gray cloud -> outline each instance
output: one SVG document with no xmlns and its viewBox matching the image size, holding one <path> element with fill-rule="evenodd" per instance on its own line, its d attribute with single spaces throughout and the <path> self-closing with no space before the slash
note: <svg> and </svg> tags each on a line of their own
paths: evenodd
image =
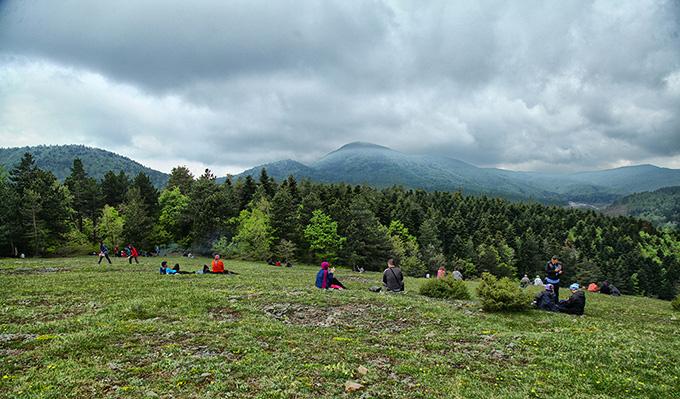
<svg viewBox="0 0 680 399">
<path fill-rule="evenodd" d="M 219 173 L 234 172 L 257 164 L 287 158 L 309 162 L 347 142 L 357 140 L 380 143 L 405 152 L 447 155 L 480 165 L 527 169 L 571 170 L 607 167 L 649 161 L 680 168 L 680 4 L 676 1 L 584 2 L 417 2 L 395 1 L 316 2 L 124 1 L 106 7 L 88 1 L 64 1 L 59 4 L 11 1 L 0 2 L 0 137 L 5 145 L 76 142 L 104 147 L 167 171 L 176 163 L 187 163 L 197 170 L 207 165 Z"/>
</svg>

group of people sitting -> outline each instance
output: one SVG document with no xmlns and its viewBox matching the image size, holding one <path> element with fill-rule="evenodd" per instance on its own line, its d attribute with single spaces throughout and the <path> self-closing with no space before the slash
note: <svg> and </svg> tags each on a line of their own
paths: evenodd
<svg viewBox="0 0 680 399">
<path fill-rule="evenodd" d="M 437 272 L 437 278 L 440 279 L 446 278 L 447 274 L 446 269 L 444 266 L 439 267 L 439 268 Z M 463 276 L 461 272 L 459 270 L 455 269 L 454 270 L 451 274 L 452 277 L 457 280 L 463 280 Z"/>
<path fill-rule="evenodd" d="M 197 271 L 190 272 L 186 271 L 181 271 L 178 263 L 171 268 L 166 261 L 161 261 L 160 274 L 238 274 L 238 273 L 225 269 L 224 263 L 221 259 L 219 254 L 217 254 L 212 261 L 210 266 L 204 264 L 202 269 Z"/>
<path fill-rule="evenodd" d="M 405 290 L 404 279 L 403 273 L 395 263 L 393 257 L 387 260 L 387 267 L 383 273 L 383 287 L 371 287 L 371 291 L 380 292 L 383 288 L 389 292 L 401 292 Z M 315 284 L 317 288 L 324 289 L 346 289 L 346 287 L 339 281 L 335 275 L 335 268 L 330 266 L 329 262 L 322 261 L 320 270 L 317 272 Z"/>
<path fill-rule="evenodd" d="M 559 300 L 555 293 L 554 285 L 549 283 L 545 285 L 545 290 L 541 292 L 535 297 L 534 304 L 538 309 L 543 310 L 578 315 L 583 315 L 585 307 L 586 300 L 584 292 L 580 289 L 580 285 L 577 283 L 570 284 L 569 289 L 571 293 L 569 298 L 565 300 Z"/>
<path fill-rule="evenodd" d="M 598 292 L 602 294 L 614 296 L 621 296 L 621 292 L 617 287 L 605 280 L 600 287 L 596 282 L 590 283 L 587 288 L 588 292 L 596 293 Z"/>
</svg>

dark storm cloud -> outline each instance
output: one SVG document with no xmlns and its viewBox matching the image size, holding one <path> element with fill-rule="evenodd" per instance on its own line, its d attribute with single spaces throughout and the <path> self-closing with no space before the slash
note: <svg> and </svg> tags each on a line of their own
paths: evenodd
<svg viewBox="0 0 680 399">
<path fill-rule="evenodd" d="M 0 3 L 0 136 L 11 145 L 77 142 L 106 147 L 168 170 L 167 160 L 233 172 L 257 164 L 287 158 L 310 161 L 347 142 L 358 140 L 380 143 L 405 152 L 432 153 L 460 158 L 480 165 L 530 169 L 586 169 L 652 161 L 680 168 L 680 3 L 675 1 L 505 2 L 308 1 L 272 2 L 172 1 L 116 2 L 105 7 L 88 1 L 36 2 L 7 1 Z"/>
</svg>

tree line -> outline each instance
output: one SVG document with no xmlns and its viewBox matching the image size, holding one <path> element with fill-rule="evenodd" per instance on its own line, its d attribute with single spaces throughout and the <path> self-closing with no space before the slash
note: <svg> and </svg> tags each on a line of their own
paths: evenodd
<svg viewBox="0 0 680 399">
<path fill-rule="evenodd" d="M 322 184 L 304 180 L 298 182 L 292 175 L 280 182 L 273 180 L 263 168 L 258 180 L 249 176 L 220 183 L 209 170 L 197 178 L 184 166 L 174 167 L 165 187 L 159 192 L 143 172 L 133 177 L 110 171 L 100 180 L 89 177 L 80 160 L 75 159 L 69 176 L 61 184 L 52 174 L 37 167 L 28 152 L 12 170 L 0 174 L 0 256 L 15 256 L 23 252 L 30 256 L 66 255 L 93 251 L 100 239 L 110 246 L 132 243 L 141 249 L 149 251 L 158 246 L 170 251 L 190 251 L 203 254 L 218 252 L 228 257 L 259 260 L 273 258 L 314 263 L 323 259 L 358 269 L 381 270 L 387 257 L 394 257 L 407 275 L 420 276 L 434 272 L 441 266 L 459 270 L 467 277 L 475 277 L 486 271 L 498 276 L 543 275 L 543 268 L 549 256 L 558 255 L 565 266 L 564 280 L 585 282 L 609 280 L 625 293 L 671 298 L 676 294 L 680 278 L 680 236 L 675 229 L 658 229 L 648 222 L 630 217 L 609 217 L 596 212 L 527 203 L 519 203 L 481 196 L 465 196 L 458 192 L 429 192 L 393 187 L 381 189 L 360 185 Z"/>
</svg>

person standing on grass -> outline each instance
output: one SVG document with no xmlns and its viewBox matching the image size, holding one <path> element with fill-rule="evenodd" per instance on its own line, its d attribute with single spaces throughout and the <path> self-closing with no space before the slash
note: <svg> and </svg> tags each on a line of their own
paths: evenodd
<svg viewBox="0 0 680 399">
<path fill-rule="evenodd" d="M 555 298 L 556 304 L 559 300 L 560 276 L 563 271 L 563 265 L 559 262 L 558 258 L 555 254 L 551 259 L 545 266 L 546 278 L 546 282 L 553 285 L 554 289 Z"/>
<path fill-rule="evenodd" d="M 383 274 L 383 283 L 388 291 L 397 292 L 404 291 L 405 287 L 404 286 L 403 275 L 399 267 L 395 266 L 393 257 L 387 260 L 387 267 Z"/>
<path fill-rule="evenodd" d="M 109 257 L 109 251 L 107 247 L 103 242 L 101 239 L 99 243 L 100 244 L 100 248 L 98 264 L 101 264 L 103 258 L 106 258 L 109 264 L 113 264 L 112 263 Z"/>
<path fill-rule="evenodd" d="M 139 254 L 136 248 L 135 248 L 130 242 L 126 248 L 126 252 L 128 256 L 129 265 L 130 264 L 132 264 L 132 260 L 134 259 L 136 264 L 139 264 L 138 259 Z"/>
</svg>

